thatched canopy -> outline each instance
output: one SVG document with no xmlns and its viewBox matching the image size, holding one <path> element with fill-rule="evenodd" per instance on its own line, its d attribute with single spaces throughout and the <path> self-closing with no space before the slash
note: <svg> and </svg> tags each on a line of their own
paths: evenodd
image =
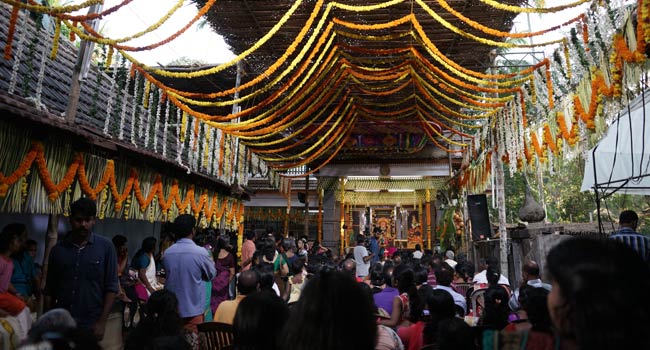
<svg viewBox="0 0 650 350">
<path fill-rule="evenodd" d="M 334 52 L 337 63 L 327 67 L 319 73 L 325 85 L 329 79 L 338 79 L 332 86 L 344 86 L 342 94 L 323 94 L 306 103 L 323 103 L 324 113 L 291 142 L 298 142 L 324 123 L 333 123 L 326 118 L 332 113 L 340 115 L 336 108 L 351 101 L 356 115 L 353 128 L 345 139 L 345 145 L 331 161 L 378 161 L 382 162 L 427 161 L 435 157 L 446 156 L 446 152 L 436 152 L 431 137 L 452 134 L 446 129 L 459 128 L 437 118 L 425 122 L 431 125 L 429 137 L 424 131 L 422 113 L 433 113 L 425 108 L 433 108 L 447 115 L 440 105 L 433 105 L 422 96 L 422 86 L 439 84 L 427 74 L 433 65 L 445 73 L 451 72 L 432 58 L 430 49 L 422 41 L 428 39 L 443 56 L 467 69 L 483 73 L 490 66 L 493 47 L 459 35 L 446 28 L 430 11 L 467 34 L 502 42 L 503 38 L 493 37 L 473 28 L 432 0 L 425 1 L 429 11 L 415 1 L 404 1 L 388 7 L 369 11 L 356 11 L 334 7 L 326 14 L 326 10 L 319 11 L 312 24 L 308 25 L 310 16 L 318 4 L 315 0 L 304 1 L 275 35 L 246 58 L 246 71 L 242 79 L 242 84 L 256 77 L 277 61 L 289 48 L 304 27 L 308 26 L 307 37 L 317 30 L 318 22 L 324 18 L 323 26 L 318 30 L 324 32 L 330 23 L 335 34 L 328 53 Z M 272 30 L 291 8 L 295 1 L 285 0 L 258 1 L 242 0 L 218 0 L 206 15 L 210 24 L 223 37 L 237 55 L 251 47 Z M 477 0 L 452 0 L 447 3 L 464 16 L 487 27 L 507 32 L 511 29 L 516 13 L 497 10 Z M 344 68 L 371 75 L 375 72 L 406 72 L 407 77 L 380 79 L 351 79 L 343 76 L 350 73 Z M 250 108 L 273 95 L 282 84 L 278 84 L 257 98 L 243 102 L 242 109 Z M 299 153 L 308 149 L 317 139 L 313 138 L 287 152 L 278 153 L 278 157 Z M 367 6 L 385 3 L 379 0 L 355 0 L 341 2 L 345 5 Z M 434 96 L 441 105 L 457 111 L 461 108 L 438 96 Z M 384 24 L 384 28 L 352 28 L 344 23 L 355 25 L 373 25 Z M 402 24 L 391 26 L 386 25 L 411 15 L 416 21 L 406 19 Z M 521 0 L 508 0 L 502 2 L 517 6 L 526 2 Z M 287 69 L 294 53 L 279 69 Z M 298 124 L 286 132 L 298 130 L 302 124 Z M 206 0 L 195 0 L 200 8 Z M 418 33 L 416 25 L 420 25 L 424 33 Z M 315 66 L 326 64 L 321 58 Z M 416 76 L 424 80 L 417 84 Z M 230 112 L 224 108 L 220 112 L 226 114 Z M 286 96 L 285 91 L 276 98 Z M 438 138 L 439 145 L 446 144 Z"/>
</svg>

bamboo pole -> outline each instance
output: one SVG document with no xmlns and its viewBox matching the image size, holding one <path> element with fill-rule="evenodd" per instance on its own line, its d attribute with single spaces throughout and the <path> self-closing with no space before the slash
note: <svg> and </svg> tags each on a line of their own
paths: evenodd
<svg viewBox="0 0 650 350">
<path fill-rule="evenodd" d="M 344 178 L 342 177 L 339 179 L 340 183 L 341 194 L 340 201 L 340 221 L 339 225 L 340 251 L 340 256 L 344 256 L 345 240 L 345 232 L 344 228 L 345 212 L 345 185 Z"/>
<path fill-rule="evenodd" d="M 319 189 L 318 193 L 319 197 L 318 208 L 318 217 L 317 238 L 319 242 L 322 242 L 323 228 L 322 229 L 323 219 L 323 203 L 324 191 L 323 189 Z"/>
<path fill-rule="evenodd" d="M 432 249 L 432 241 L 431 220 L 431 202 L 430 204 L 431 196 L 430 189 L 427 188 L 425 191 L 426 209 L 426 225 L 427 245 L 428 249 Z"/>
</svg>

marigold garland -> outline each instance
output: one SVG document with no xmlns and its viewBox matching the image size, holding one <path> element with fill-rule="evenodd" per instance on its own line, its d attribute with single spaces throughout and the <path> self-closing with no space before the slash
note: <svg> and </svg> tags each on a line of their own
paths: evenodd
<svg viewBox="0 0 650 350">
<path fill-rule="evenodd" d="M 14 5 L 12 9 L 7 36 L 6 42 L 4 50 L 4 60 L 11 60 L 11 55 L 13 38 L 15 33 L 16 25 L 20 9 L 20 6 Z"/>
<path fill-rule="evenodd" d="M 497 9 L 511 12 L 520 13 L 552 13 L 562 11 L 571 8 L 576 7 L 580 5 L 588 2 L 593 0 L 578 0 L 572 3 L 566 4 L 564 5 L 546 8 L 532 7 L 522 7 L 504 4 L 497 1 L 491 0 L 479 0 L 488 5 Z"/>
<path fill-rule="evenodd" d="M 161 175 L 157 174 L 147 196 L 142 193 L 137 171 L 132 167 L 123 190 L 119 192 L 116 180 L 114 161 L 110 160 L 107 161 L 100 180 L 94 188 L 88 182 L 83 153 L 77 153 L 59 183 L 54 183 L 47 168 L 43 144 L 34 141 L 30 149 L 23 158 L 18 167 L 11 175 L 5 176 L 0 171 L 0 197 L 6 197 L 9 187 L 17 183 L 21 179 L 29 175 L 31 166 L 35 165 L 40 179 L 48 195 L 49 200 L 54 201 L 64 192 L 69 191 L 73 182 L 77 178 L 82 192 L 90 198 L 96 200 L 99 194 L 110 190 L 113 198 L 115 211 L 123 210 L 123 202 L 129 207 L 131 203 L 130 196 L 132 190 L 141 210 L 150 210 L 154 199 L 158 198 L 158 205 L 163 212 L 167 212 L 170 208 L 172 203 L 175 203 L 180 212 L 184 212 L 189 204 L 192 212 L 197 215 L 203 212 L 208 216 L 216 215 L 219 220 L 227 206 L 223 203 L 220 210 L 218 206 L 219 198 L 217 194 L 213 195 L 212 203 L 209 207 L 207 189 L 203 189 L 198 201 L 194 200 L 194 186 L 190 185 L 184 199 L 180 199 L 178 182 L 174 179 L 169 195 L 165 200 Z M 229 217 L 238 213 L 241 217 L 242 209 L 238 206 L 233 206 L 232 210 L 228 212 Z M 224 196 L 222 203 L 232 199 Z M 102 202 L 106 201 L 102 194 Z"/>
</svg>

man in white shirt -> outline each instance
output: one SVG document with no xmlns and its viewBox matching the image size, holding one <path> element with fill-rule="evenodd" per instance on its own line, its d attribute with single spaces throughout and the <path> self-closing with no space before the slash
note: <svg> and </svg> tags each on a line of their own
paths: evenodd
<svg viewBox="0 0 650 350">
<path fill-rule="evenodd" d="M 522 285 L 528 285 L 537 288 L 544 288 L 550 291 L 551 289 L 551 284 L 543 283 L 540 277 L 540 273 L 538 264 L 534 261 L 530 260 L 523 265 L 522 272 Z M 520 294 L 518 287 L 514 292 L 509 301 L 509 306 L 513 311 L 517 311 L 520 307 L 519 301 L 518 299 Z"/>
<path fill-rule="evenodd" d="M 488 257 L 481 261 L 479 265 L 483 270 L 473 277 L 473 284 L 483 284 L 487 285 L 488 283 L 486 275 L 487 271 L 487 267 L 492 266 L 497 270 L 501 270 L 497 259 L 493 257 Z M 510 286 L 509 281 L 506 277 L 500 274 L 498 284 L 503 285 Z"/>
<path fill-rule="evenodd" d="M 369 254 L 367 249 L 364 245 L 365 237 L 362 235 L 358 235 L 357 240 L 357 244 L 354 248 L 353 252 L 356 265 L 356 276 L 360 278 L 366 277 L 369 273 L 370 261 L 374 254 Z"/>
<path fill-rule="evenodd" d="M 421 245 L 416 243 L 414 252 L 412 254 L 413 258 L 418 260 L 422 258 L 423 254 L 422 250 L 421 249 Z"/>
<path fill-rule="evenodd" d="M 454 252 L 451 250 L 447 250 L 445 254 L 446 260 L 444 260 L 450 267 L 455 268 L 455 267 L 457 264 L 458 263 L 454 260 L 455 256 Z"/>
<path fill-rule="evenodd" d="M 462 316 L 467 313 L 467 304 L 466 297 L 457 292 L 450 286 L 453 279 L 454 273 L 454 269 L 447 264 L 443 263 L 435 270 L 437 285 L 434 289 L 444 290 L 450 294 L 454 300 L 454 304 L 464 311 Z"/>
</svg>

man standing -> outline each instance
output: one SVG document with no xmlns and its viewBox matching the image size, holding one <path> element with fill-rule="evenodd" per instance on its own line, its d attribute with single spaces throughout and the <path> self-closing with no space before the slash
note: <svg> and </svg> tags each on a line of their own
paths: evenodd
<svg viewBox="0 0 650 350">
<path fill-rule="evenodd" d="M 371 265 L 373 265 L 378 262 L 379 262 L 380 255 L 379 236 L 381 232 L 378 228 L 375 228 L 372 235 L 370 239 L 369 249 L 372 256 L 371 261 Z"/>
<path fill-rule="evenodd" d="M 250 269 L 252 265 L 253 256 L 256 250 L 255 242 L 256 238 L 255 232 L 251 230 L 245 232 L 245 241 L 242 245 L 241 264 L 241 270 L 245 271 Z"/>
<path fill-rule="evenodd" d="M 63 308 L 69 311 L 80 328 L 91 330 L 100 341 L 103 337 L 108 316 L 118 290 L 117 263 L 116 253 L 111 241 L 92 232 L 95 221 L 96 211 L 96 203 L 88 198 L 81 198 L 70 205 L 70 219 L 71 231 L 59 242 L 52 248 L 49 258 L 49 265 L 45 288 L 46 302 L 46 309 L 53 308 Z"/>
<path fill-rule="evenodd" d="M 214 315 L 214 322 L 218 322 L 230 324 L 233 324 L 234 319 L 239 303 L 248 295 L 259 290 L 259 276 L 257 272 L 249 269 L 250 270 L 243 271 L 240 275 L 237 282 L 238 295 L 232 300 L 226 300 L 220 303 Z"/>
<path fill-rule="evenodd" d="M 177 240 L 171 247 L 166 250 L 163 262 L 166 274 L 165 289 L 174 292 L 178 300 L 179 313 L 182 318 L 186 329 L 193 333 L 197 333 L 197 325 L 203 322 L 203 315 L 205 311 L 206 290 L 205 282 L 213 279 L 217 273 L 214 264 L 205 248 L 197 246 L 193 241 L 196 221 L 192 215 L 184 214 L 177 217 L 173 227 Z"/>
<path fill-rule="evenodd" d="M 535 261 L 529 260 L 523 265 L 522 272 L 522 286 L 527 285 L 531 286 L 535 288 L 544 288 L 550 291 L 551 289 L 551 284 L 543 283 L 540 277 L 540 270 L 538 265 Z M 520 292 L 518 287 L 514 292 L 510 299 L 509 304 L 511 310 L 516 311 L 518 310 L 520 306 L 518 298 L 519 298 Z"/>
<path fill-rule="evenodd" d="M 356 265 L 356 273 L 357 277 L 362 278 L 366 277 L 369 273 L 370 261 L 375 254 L 368 254 L 368 250 L 364 245 L 365 237 L 362 235 L 358 235 L 357 240 L 357 244 L 354 248 L 353 252 Z"/>
<path fill-rule="evenodd" d="M 637 251 L 646 263 L 650 263 L 650 237 L 642 235 L 636 232 L 636 230 L 638 223 L 638 216 L 633 210 L 624 210 L 619 217 L 619 223 L 620 229 L 609 238 L 617 240 L 629 246 L 633 249 Z"/>
</svg>

